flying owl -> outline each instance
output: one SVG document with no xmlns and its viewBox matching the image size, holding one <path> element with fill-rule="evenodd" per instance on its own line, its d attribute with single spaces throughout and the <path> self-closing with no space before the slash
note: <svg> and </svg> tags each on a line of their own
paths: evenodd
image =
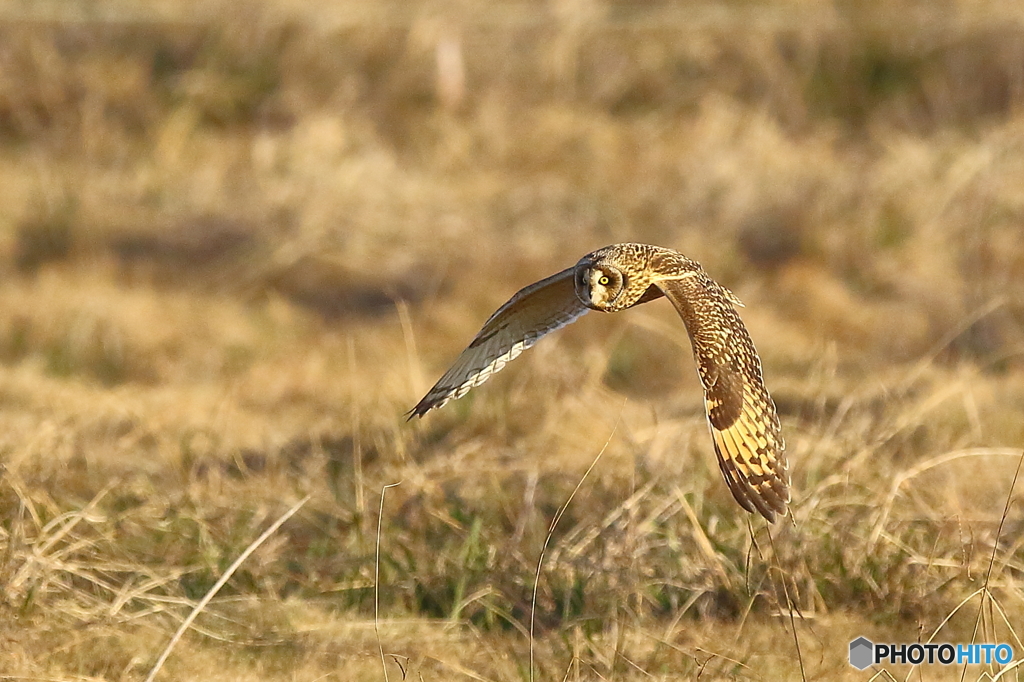
<svg viewBox="0 0 1024 682">
<path fill-rule="evenodd" d="M 772 523 L 778 515 L 785 515 L 790 496 L 785 445 L 776 408 L 763 381 L 761 363 L 747 331 L 735 308 L 743 305 L 731 291 L 711 279 L 700 264 L 675 251 L 647 244 L 625 243 L 604 247 L 585 256 L 575 266 L 521 289 L 489 318 L 481 330 L 449 369 L 410 412 L 408 417 L 421 416 L 478 386 L 546 334 L 571 323 L 591 309 L 604 312 L 623 310 L 664 296 L 673 304 L 687 328 L 699 376 L 705 393 L 705 410 L 719 466 L 736 501 L 749 513 L 759 513 Z"/>
</svg>

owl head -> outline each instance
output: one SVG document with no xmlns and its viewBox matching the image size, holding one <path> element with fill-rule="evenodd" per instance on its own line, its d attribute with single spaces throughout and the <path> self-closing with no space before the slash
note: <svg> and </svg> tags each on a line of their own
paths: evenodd
<svg viewBox="0 0 1024 682">
<path fill-rule="evenodd" d="M 615 250 L 601 249 L 583 257 L 575 267 L 575 288 L 578 298 L 591 309 L 607 312 L 619 311 L 635 305 L 645 293 L 650 284 L 650 276 L 646 273 L 649 254 L 641 249 L 620 248 Z M 621 247 L 634 245 L 618 245 Z"/>
</svg>

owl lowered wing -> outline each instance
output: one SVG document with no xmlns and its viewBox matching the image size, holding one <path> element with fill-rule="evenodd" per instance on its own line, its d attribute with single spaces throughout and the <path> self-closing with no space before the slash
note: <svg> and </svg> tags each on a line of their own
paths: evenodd
<svg viewBox="0 0 1024 682">
<path fill-rule="evenodd" d="M 584 314 L 588 310 L 575 294 L 574 279 L 574 268 L 569 268 L 520 290 L 491 316 L 477 335 L 448 370 L 409 413 L 409 417 L 422 416 L 432 409 L 442 407 L 450 400 L 460 398 L 472 388 L 482 383 L 546 334 L 569 324 Z"/>
<path fill-rule="evenodd" d="M 699 375 L 705 392 L 705 406 L 719 466 L 736 501 L 749 512 L 758 512 L 771 522 L 777 514 L 784 515 L 790 498 L 788 487 L 788 467 L 780 424 L 774 404 L 763 382 L 760 361 L 747 331 L 733 305 L 736 297 L 698 270 L 678 279 L 655 279 L 655 283 L 673 304 L 684 321 L 692 344 Z"/>
</svg>

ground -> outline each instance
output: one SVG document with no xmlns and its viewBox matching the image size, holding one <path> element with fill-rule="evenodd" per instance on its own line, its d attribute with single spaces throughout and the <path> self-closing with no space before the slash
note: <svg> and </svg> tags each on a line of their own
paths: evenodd
<svg viewBox="0 0 1024 682">
<path fill-rule="evenodd" d="M 145 680 L 183 621 L 244 551 L 293 505 L 310 498 L 241 563 L 170 652 L 156 679 L 263 680 L 724 680 L 1019 679 L 1011 666 L 848 666 L 848 642 L 1006 642 L 1024 657 L 1024 481 L 1017 481 L 1024 436 L 1024 16 L 1015 2 L 702 2 L 394 2 L 113 3 L 6 3 L 0 13 L 0 679 Z M 791 515 L 770 526 L 735 505 L 716 467 L 685 329 L 665 300 L 613 315 L 591 314 L 539 343 L 484 386 L 418 421 L 404 416 L 498 306 L 521 287 L 571 265 L 587 251 L 626 240 L 677 248 L 736 293 L 781 417 L 794 479 Z"/>
</svg>

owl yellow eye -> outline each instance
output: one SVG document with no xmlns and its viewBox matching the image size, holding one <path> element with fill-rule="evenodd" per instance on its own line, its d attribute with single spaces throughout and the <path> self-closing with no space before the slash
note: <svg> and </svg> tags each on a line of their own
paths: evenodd
<svg viewBox="0 0 1024 682">
<path fill-rule="evenodd" d="M 603 286 L 605 286 L 609 285 L 611 280 L 610 279 L 607 275 L 603 275 L 598 279 L 598 283 Z"/>
</svg>

